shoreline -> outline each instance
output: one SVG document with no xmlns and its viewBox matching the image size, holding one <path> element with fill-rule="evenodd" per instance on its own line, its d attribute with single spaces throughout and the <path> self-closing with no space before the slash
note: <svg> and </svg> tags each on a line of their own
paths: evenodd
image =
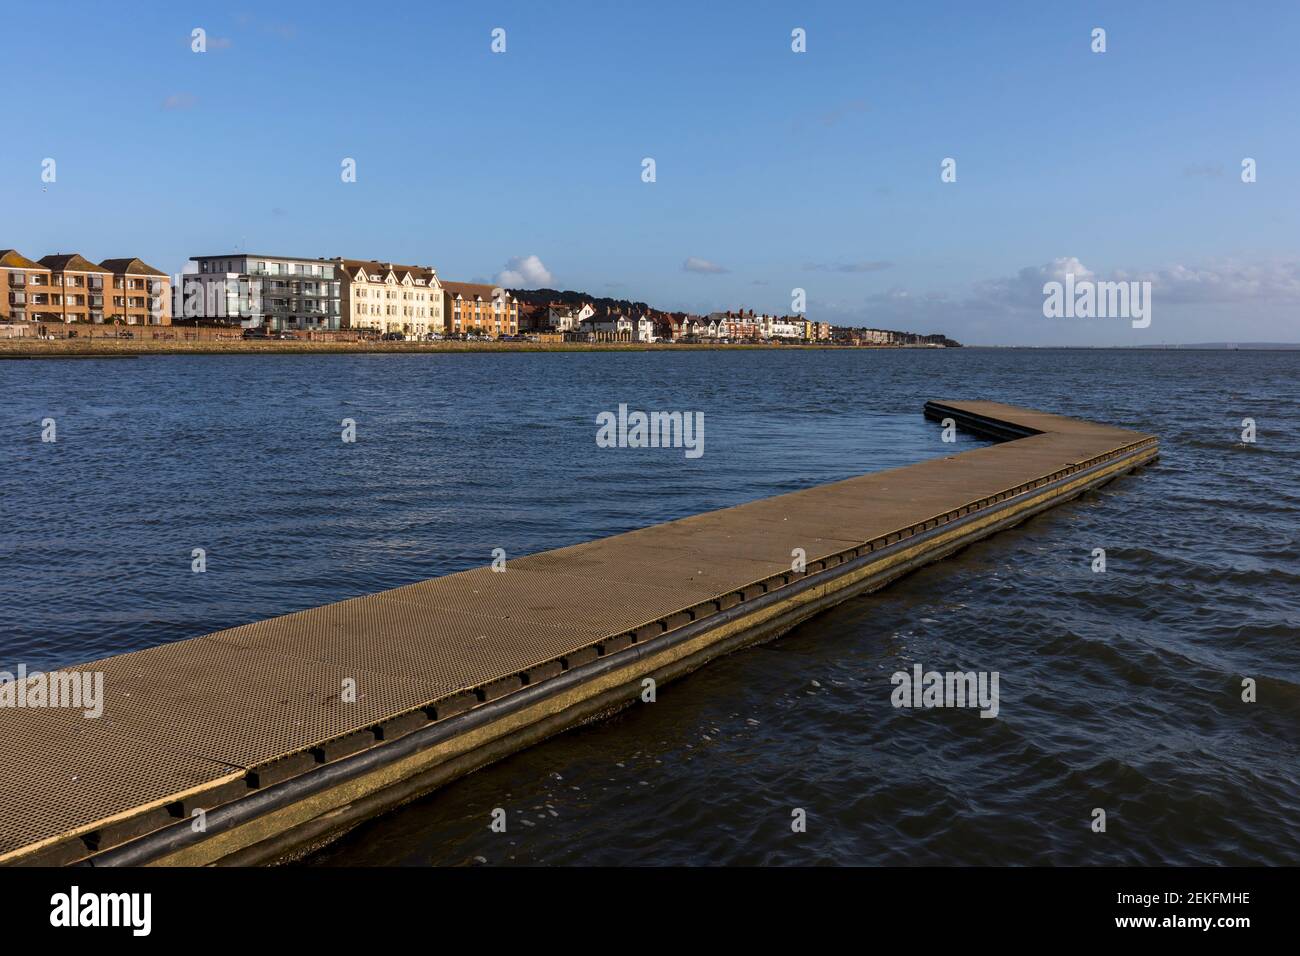
<svg viewBox="0 0 1300 956">
<path fill-rule="evenodd" d="M 335 342 L 280 340 L 261 341 L 257 340 L 198 341 L 114 339 L 82 340 L 0 339 L 0 360 L 70 358 L 130 358 L 152 355 L 258 355 L 281 354 L 420 354 L 443 353 L 556 352 L 603 352 L 760 350 L 820 350 L 835 349 L 891 350 L 920 347 L 896 346 L 849 346 L 824 343 L 788 344 L 565 343 L 436 341 L 432 342 Z"/>
</svg>

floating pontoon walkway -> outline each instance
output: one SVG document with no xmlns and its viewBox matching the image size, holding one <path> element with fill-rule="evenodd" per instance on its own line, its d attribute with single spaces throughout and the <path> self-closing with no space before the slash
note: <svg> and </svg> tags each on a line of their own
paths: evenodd
<svg viewBox="0 0 1300 956">
<path fill-rule="evenodd" d="M 278 860 L 321 844 L 354 824 L 513 751 L 637 698 L 646 676 L 662 683 L 737 647 L 779 635 L 809 617 L 1153 460 L 1159 450 L 1154 436 L 989 402 L 930 402 L 925 414 L 1004 441 L 994 445 L 509 561 L 505 573 L 477 569 L 83 665 L 72 670 L 104 673 L 104 715 L 89 720 L 79 710 L 0 708 L 0 862 L 92 865 L 254 863 Z M 806 570 L 792 571 L 793 550 L 806 552 Z"/>
</svg>

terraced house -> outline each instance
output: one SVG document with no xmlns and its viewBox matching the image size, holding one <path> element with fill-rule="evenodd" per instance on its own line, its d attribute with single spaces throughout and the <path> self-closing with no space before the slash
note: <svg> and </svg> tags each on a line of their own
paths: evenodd
<svg viewBox="0 0 1300 956">
<path fill-rule="evenodd" d="M 0 250 L 0 321 L 15 322 L 154 324 L 170 325 L 170 282 L 165 274 L 136 258 L 108 259 L 98 265 L 78 254 L 56 254 L 34 261 L 13 250 Z"/>
<path fill-rule="evenodd" d="M 107 321 L 117 321 L 127 325 L 171 325 L 171 284 L 167 275 L 136 258 L 105 259 L 100 265 L 111 273 L 111 287 L 107 296 L 106 313 Z"/>
<path fill-rule="evenodd" d="M 519 326 L 519 304 L 517 299 L 508 292 L 503 290 L 500 299 L 494 299 L 494 285 L 453 282 L 443 282 L 445 320 L 447 333 L 453 335 L 474 334 L 494 336 L 517 335 Z"/>
<path fill-rule="evenodd" d="M 444 330 L 444 291 L 435 269 L 430 266 L 404 266 L 375 261 L 337 258 L 333 260 L 341 285 L 341 327 L 419 336 Z"/>
<path fill-rule="evenodd" d="M 30 319 L 34 296 L 42 297 L 42 307 L 47 307 L 51 290 L 49 286 L 49 270 L 39 263 L 27 258 L 14 249 L 0 250 L 0 322 L 25 322 Z"/>
<path fill-rule="evenodd" d="M 61 322 L 104 323 L 104 291 L 112 275 L 107 270 L 76 253 L 46 255 L 37 261 L 49 271 L 49 286 L 47 292 L 34 292 L 30 299 L 29 313 L 32 321 Z"/>
</svg>

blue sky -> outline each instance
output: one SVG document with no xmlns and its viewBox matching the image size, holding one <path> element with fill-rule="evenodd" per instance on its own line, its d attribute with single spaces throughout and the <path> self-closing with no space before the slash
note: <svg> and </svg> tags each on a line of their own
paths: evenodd
<svg viewBox="0 0 1300 956">
<path fill-rule="evenodd" d="M 806 289 L 810 318 L 949 335 L 978 344 L 1139 344 L 1228 340 L 1300 341 L 1300 5 L 1293 3 L 680 3 L 253 4 L 174 3 L 10 5 L 5 14 L 9 125 L 0 160 L 1 244 L 34 256 L 75 250 L 94 258 L 134 255 L 173 273 L 192 255 L 236 250 L 288 255 L 369 257 L 436 266 L 443 278 L 490 281 L 517 259 L 538 258 L 516 271 L 559 287 L 645 300 L 661 308 L 789 310 L 792 288 Z M 1153 282 L 1152 326 L 1139 330 L 1123 319 L 1044 319 L 1041 282 L 1064 271 Z M 208 53 L 190 52 L 193 28 L 207 30 Z M 1241 183 L 1242 158 L 1257 160 L 1258 182 Z M 1107 52 L 1090 51 L 1092 28 L 1107 29 Z M 940 162 L 957 159 L 957 182 L 940 182 Z M 807 53 L 791 52 L 792 28 L 807 30 Z M 342 158 L 357 160 L 357 182 L 340 181 Z M 506 29 L 506 53 L 490 52 L 492 28 Z M 57 160 L 57 182 L 41 183 L 43 158 Z M 642 158 L 655 159 L 657 182 L 641 182 Z"/>
</svg>

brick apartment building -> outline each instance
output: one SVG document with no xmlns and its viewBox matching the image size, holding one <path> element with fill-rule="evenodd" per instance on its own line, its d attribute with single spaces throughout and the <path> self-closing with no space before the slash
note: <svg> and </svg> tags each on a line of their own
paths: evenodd
<svg viewBox="0 0 1300 956">
<path fill-rule="evenodd" d="M 444 304 L 444 313 L 447 335 L 475 334 L 495 336 L 504 335 L 517 335 L 519 330 L 519 301 L 512 295 L 503 289 L 501 302 L 495 301 L 493 295 L 495 287 L 490 285 L 454 282 L 443 282 Z"/>
<path fill-rule="evenodd" d="M 107 296 L 105 312 L 106 321 L 114 321 L 129 325 L 171 325 L 171 284 L 167 275 L 136 258 L 105 259 L 101 264 L 111 275 L 111 287 Z"/>
<path fill-rule="evenodd" d="M 32 306 L 32 317 L 38 321 L 104 323 L 104 295 L 111 276 L 107 270 L 75 253 L 46 255 L 37 261 L 49 270 L 49 293 L 44 296 L 38 294 L 34 297 L 44 304 Z"/>
<path fill-rule="evenodd" d="M 0 250 L 0 322 L 24 322 L 32 319 L 33 299 L 38 295 L 41 299 L 40 308 L 49 308 L 48 299 L 52 292 L 49 283 L 49 270 L 39 263 L 29 259 L 12 249 Z"/>
<path fill-rule="evenodd" d="M 97 264 L 75 253 L 50 255 L 34 261 L 9 248 L 0 252 L 0 321 L 13 322 L 83 323 L 102 324 L 170 324 L 169 281 L 164 274 L 137 259 L 113 259 Z"/>
</svg>

